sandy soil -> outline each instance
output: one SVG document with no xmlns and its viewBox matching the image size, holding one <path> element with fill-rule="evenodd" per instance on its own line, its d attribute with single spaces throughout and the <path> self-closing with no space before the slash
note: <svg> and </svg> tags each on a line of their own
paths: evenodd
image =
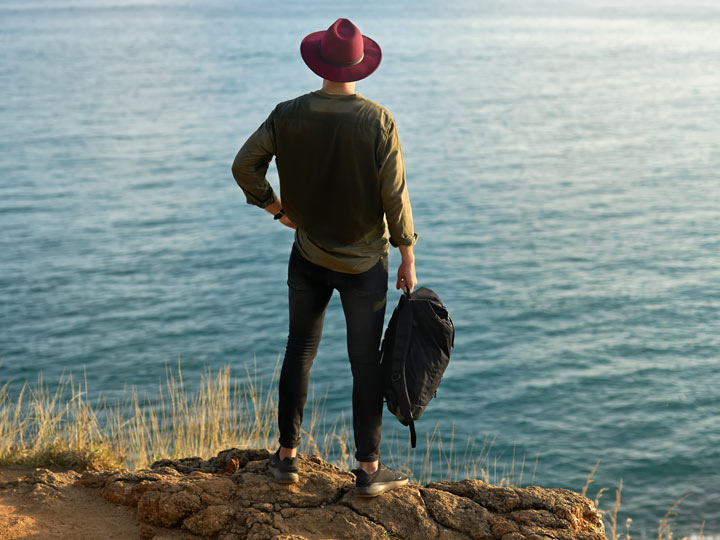
<svg viewBox="0 0 720 540">
<path fill-rule="evenodd" d="M 186 540 L 197 536 L 175 531 L 142 525 L 133 509 L 109 503 L 101 497 L 97 489 L 77 488 L 72 485 L 76 475 L 71 472 L 54 474 L 48 483 L 27 479 L 38 474 L 36 469 L 24 467 L 0 467 L 0 540 L 137 540 L 141 538 L 141 525 L 146 538 L 155 533 L 154 540 Z"/>
</svg>

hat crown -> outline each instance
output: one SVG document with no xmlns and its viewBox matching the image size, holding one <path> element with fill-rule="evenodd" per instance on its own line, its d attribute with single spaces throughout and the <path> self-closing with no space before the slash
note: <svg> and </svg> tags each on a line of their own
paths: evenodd
<svg viewBox="0 0 720 540">
<path fill-rule="evenodd" d="M 326 80 L 340 82 L 358 81 L 372 74 L 380 64 L 382 57 L 381 47 L 372 39 L 364 35 L 360 31 L 352 22 L 347 19 L 339 18 L 326 30 L 317 31 L 305 36 L 300 45 L 300 51 L 304 62 L 315 74 Z"/>
<path fill-rule="evenodd" d="M 348 19 L 340 18 L 333 23 L 324 34 L 320 46 L 322 56 L 331 63 L 340 66 L 356 64 L 362 60 L 364 55 L 364 51 L 363 36 L 357 27 Z"/>
</svg>

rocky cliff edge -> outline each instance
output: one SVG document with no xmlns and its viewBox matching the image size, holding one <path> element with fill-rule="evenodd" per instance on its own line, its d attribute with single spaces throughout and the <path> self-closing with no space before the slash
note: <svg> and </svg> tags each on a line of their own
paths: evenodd
<svg viewBox="0 0 720 540">
<path fill-rule="evenodd" d="M 411 540 L 522 540 L 606 540 L 600 515 L 588 499 L 571 491 L 560 489 L 497 487 L 475 480 L 433 482 L 425 486 L 409 485 L 368 500 L 353 495 L 354 475 L 313 456 L 300 455 L 300 482 L 289 486 L 275 483 L 267 470 L 268 451 L 229 449 L 208 460 L 197 458 L 157 461 L 148 470 L 85 472 L 75 480 L 75 487 L 97 489 L 109 501 L 136 509 L 138 517 L 147 525 L 141 528 L 141 537 L 160 539 L 170 529 L 178 529 L 205 538 L 220 540 L 319 540 L 323 539 L 366 540 L 406 539 Z"/>
</svg>

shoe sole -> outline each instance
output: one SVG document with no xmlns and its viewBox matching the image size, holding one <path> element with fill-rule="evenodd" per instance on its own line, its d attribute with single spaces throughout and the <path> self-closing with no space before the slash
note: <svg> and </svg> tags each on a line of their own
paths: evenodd
<svg viewBox="0 0 720 540">
<path fill-rule="evenodd" d="M 355 488 L 355 494 L 360 497 L 369 498 L 375 497 L 385 492 L 408 484 L 408 479 L 372 484 L 368 486 L 358 487 Z"/>
<path fill-rule="evenodd" d="M 299 482 L 299 477 L 298 473 L 286 472 L 282 472 L 276 469 L 269 467 L 270 472 L 272 473 L 275 479 L 278 483 L 285 484 L 290 484 Z"/>
</svg>

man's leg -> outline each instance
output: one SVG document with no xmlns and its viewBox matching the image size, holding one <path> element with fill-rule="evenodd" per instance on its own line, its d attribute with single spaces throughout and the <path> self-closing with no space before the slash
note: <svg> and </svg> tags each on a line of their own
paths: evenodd
<svg viewBox="0 0 720 540">
<path fill-rule="evenodd" d="M 353 421 L 356 449 L 356 456 L 362 469 L 371 474 L 377 467 L 382 427 L 383 395 L 379 348 L 383 329 L 387 290 L 387 260 L 380 260 L 374 268 L 362 274 L 343 276 L 343 284 L 339 287 L 346 320 L 348 352 L 353 376 Z"/>
<path fill-rule="evenodd" d="M 310 368 L 316 355 L 321 336 L 325 311 L 333 291 L 326 278 L 326 270 L 304 259 L 294 246 L 288 268 L 289 304 L 289 336 L 279 382 L 278 420 L 280 433 L 280 458 L 293 457 L 300 442 L 300 433 L 304 410 L 307 399 Z"/>
</svg>

